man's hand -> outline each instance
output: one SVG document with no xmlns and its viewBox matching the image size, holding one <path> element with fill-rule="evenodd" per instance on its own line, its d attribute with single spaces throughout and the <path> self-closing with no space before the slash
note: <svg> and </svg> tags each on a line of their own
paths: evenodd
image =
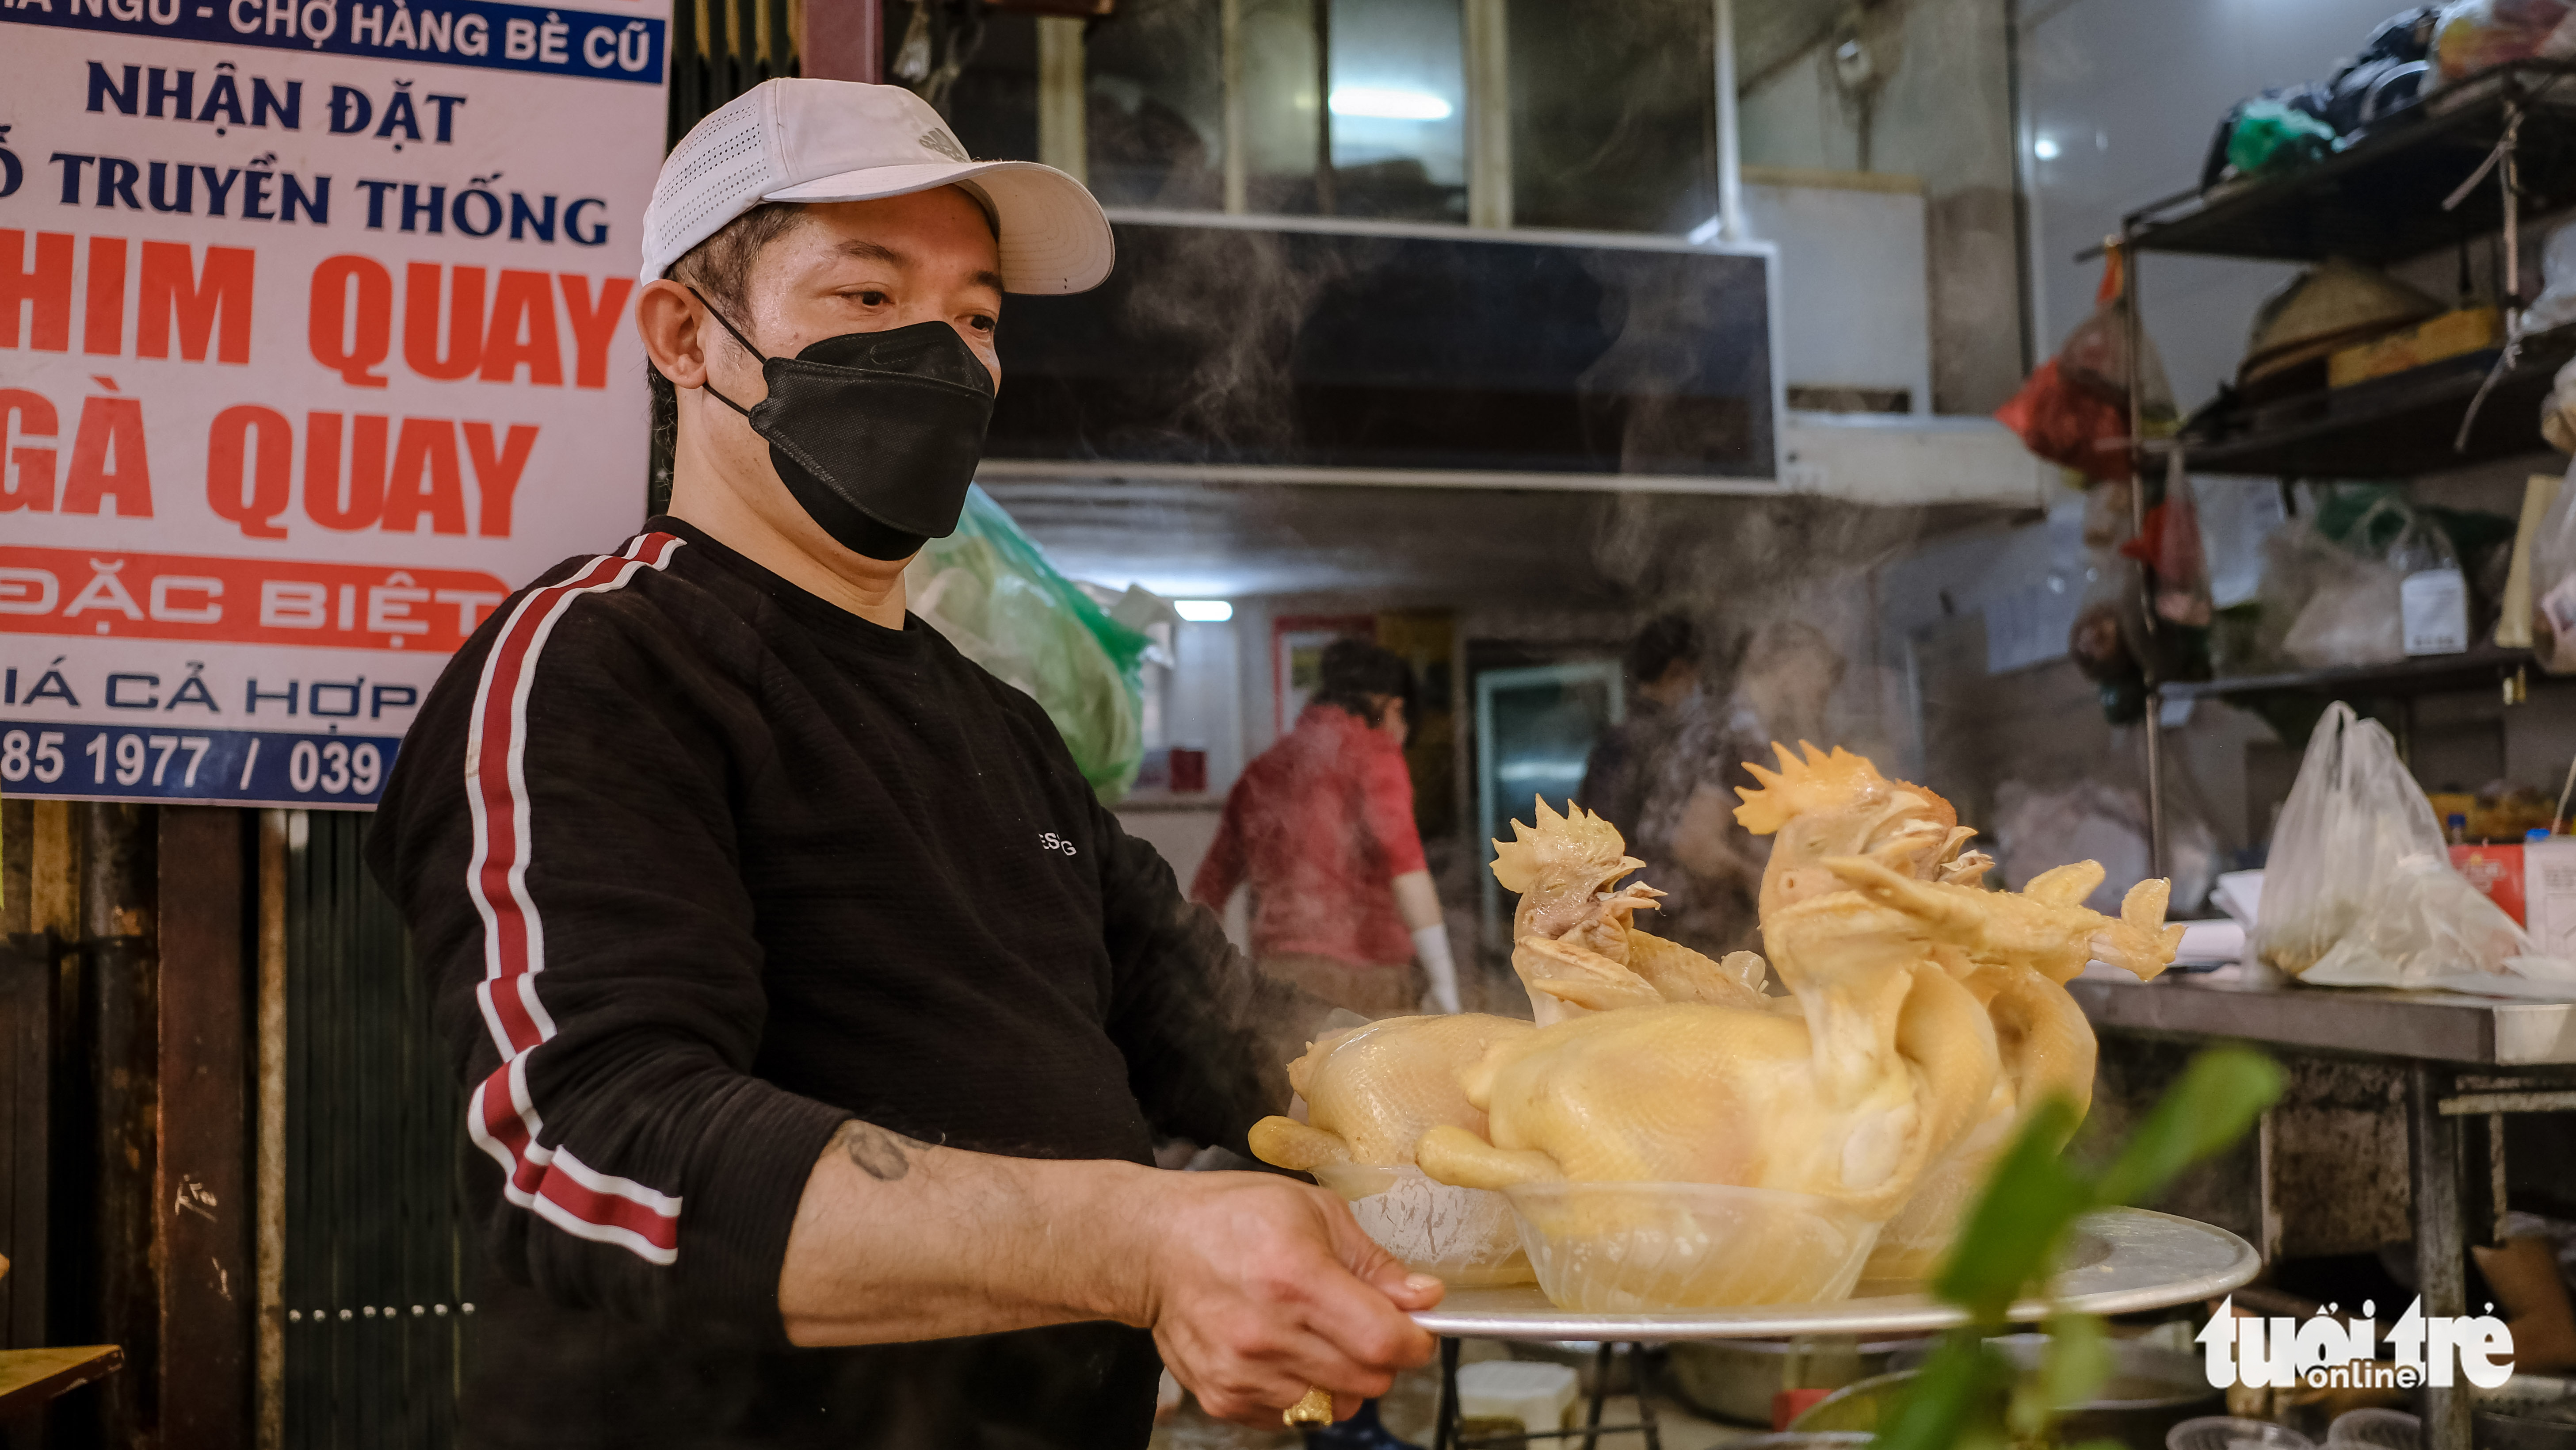
<svg viewBox="0 0 2576 1450">
<path fill-rule="evenodd" d="M 1145 1312 L 1165 1364 L 1214 1417 L 1276 1428 L 1279 1414 L 1315 1385 L 1334 1393 L 1336 1419 L 1355 1413 L 1360 1400 L 1385 1394 L 1398 1370 L 1425 1362 L 1435 1341 L 1405 1315 L 1438 1304 L 1443 1286 L 1432 1276 L 1412 1274 L 1360 1231 L 1343 1202 L 1327 1191 L 1256 1173 L 1162 1174 L 1148 1239 Z"/>
</svg>

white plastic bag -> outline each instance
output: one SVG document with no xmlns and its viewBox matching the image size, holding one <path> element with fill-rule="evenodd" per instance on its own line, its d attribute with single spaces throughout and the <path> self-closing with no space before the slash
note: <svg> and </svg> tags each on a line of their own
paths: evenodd
<svg viewBox="0 0 2576 1450">
<path fill-rule="evenodd" d="M 2319 534 L 2311 522 L 2303 517 L 2273 537 L 2265 588 L 2288 607 L 2277 616 L 2289 620 L 2278 651 L 2297 667 L 2315 669 L 2386 663 L 2404 658 L 2401 571 L 2381 560 L 2360 558 Z"/>
<path fill-rule="evenodd" d="M 2576 222 L 2559 226 L 2551 232 L 2543 246 L 2542 264 L 2543 288 L 2532 304 L 2521 313 L 2516 333 L 2526 336 L 2576 321 Z"/>
<path fill-rule="evenodd" d="M 2530 592 L 2533 603 L 2533 649 L 2540 663 L 2552 673 L 2576 672 L 2576 464 L 2571 464 L 2565 481 L 2537 524 L 2530 546 Z"/>
<path fill-rule="evenodd" d="M 2503 910 L 2454 872 L 2431 805 L 2399 760 L 2389 733 L 2339 702 L 2329 707 L 2313 734 L 2274 836 L 2264 880 L 2253 950 L 2262 961 L 2312 984 L 2449 988 L 2463 976 L 2505 974 L 2542 979 L 2556 975 L 2551 963 L 2516 964 L 2533 951 L 2528 937 Z"/>
<path fill-rule="evenodd" d="M 2541 430 L 2545 441 L 2560 451 L 2576 453 L 2576 360 L 2571 360 L 2554 375 L 2551 392 L 2541 405 Z"/>
</svg>

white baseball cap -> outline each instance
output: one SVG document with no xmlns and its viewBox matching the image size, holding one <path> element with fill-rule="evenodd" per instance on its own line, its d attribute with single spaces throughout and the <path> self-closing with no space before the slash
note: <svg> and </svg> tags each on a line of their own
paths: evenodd
<svg viewBox="0 0 2576 1450">
<path fill-rule="evenodd" d="M 834 202 L 879 199 L 957 184 L 983 202 L 996 227 L 1004 289 L 1015 293 L 1064 294 L 1089 290 L 1108 276 L 1115 255 L 1112 234 L 1101 207 L 1080 181 L 1054 168 L 1026 161 L 973 161 L 938 113 L 903 87 L 821 79 L 777 78 L 762 83 L 702 118 L 663 163 L 644 219 L 642 279 L 649 283 L 699 243 L 762 202 Z"/>
</svg>

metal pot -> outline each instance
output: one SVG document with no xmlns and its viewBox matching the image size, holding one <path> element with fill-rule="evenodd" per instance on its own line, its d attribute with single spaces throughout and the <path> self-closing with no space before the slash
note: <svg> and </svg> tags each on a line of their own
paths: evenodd
<svg viewBox="0 0 2576 1450">
<path fill-rule="evenodd" d="M 2576 1424 L 2487 1411 L 2473 1412 L 2473 1441 L 2484 1450 L 2576 1450 Z"/>
<path fill-rule="evenodd" d="M 1670 1389 L 1699 1412 L 1737 1424 L 1769 1426 L 1775 1394 L 1790 1388 L 1840 1388 L 1889 1371 L 1896 1356 L 1929 1343 L 1920 1336 L 1862 1343 L 1844 1335 L 1791 1338 L 1675 1342 L 1669 1346 L 1666 1381 Z"/>
<path fill-rule="evenodd" d="M 2518 1372 L 2500 1388 L 2474 1390 L 2474 1440 L 2487 1450 L 2576 1450 L 2576 1385 L 2564 1377 Z"/>
<path fill-rule="evenodd" d="M 2108 1438 L 2136 1450 L 2163 1450 L 2167 1430 L 2187 1419 L 2224 1412 L 2224 1393 L 2208 1384 L 2205 1370 L 2198 1358 L 2130 1341 L 2111 1341 L 2112 1377 L 2095 1398 L 2063 1409 L 2057 1432 L 2060 1443 L 2073 1444 Z M 1792 1430 L 1873 1431 L 1918 1373 L 1911 1368 L 1857 1383 L 1817 1404 L 1792 1424 Z M 2025 1371 L 2035 1367 L 2048 1339 L 2045 1335 L 2027 1334 L 1997 1338 L 1988 1342 Z"/>
</svg>

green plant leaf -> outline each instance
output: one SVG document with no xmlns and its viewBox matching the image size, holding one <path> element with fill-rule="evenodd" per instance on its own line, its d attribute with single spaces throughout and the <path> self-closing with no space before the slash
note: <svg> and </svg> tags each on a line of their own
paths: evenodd
<svg viewBox="0 0 2576 1450">
<path fill-rule="evenodd" d="M 2111 1166 L 2097 1177 L 2070 1168 L 2057 1156 L 2082 1114 L 2062 1096 L 2039 1103 L 1999 1160 L 1932 1286 L 1935 1295 L 1969 1310 L 1972 1323 L 1947 1335 L 1904 1396 L 1888 1410 L 1876 1443 L 1880 1450 L 2006 1450 L 2009 1445 L 2045 1443 L 2061 1407 L 2089 1400 L 2111 1373 L 2109 1350 L 2098 1320 L 2060 1313 L 2048 1322 L 2052 1342 L 2038 1369 L 2025 1380 L 1983 1338 L 2001 1328 L 2012 1301 L 2049 1271 L 2076 1218 L 2092 1209 L 2154 1196 L 2188 1164 L 2231 1146 L 2280 1093 L 2285 1074 L 2272 1060 L 2244 1048 L 2218 1048 L 2197 1055 L 2138 1128 Z M 2075 1450 L 2118 1450 L 2114 1442 L 2097 1440 Z"/>
<path fill-rule="evenodd" d="M 1890 1410 L 1877 1435 L 1872 1450 L 1956 1450 L 1979 1442 L 2000 1443 L 2002 1412 L 2014 1373 L 2011 1363 L 1989 1347 L 1972 1331 L 1955 1331 L 1947 1335 L 1921 1369 L 1907 1394 Z"/>
<path fill-rule="evenodd" d="M 2113 1364 L 2101 1321 L 2089 1315 L 2059 1313 L 2046 1322 L 2049 1341 L 2036 1374 L 2023 1376 L 2016 1384 L 2006 1423 L 2017 1438 L 2030 1439 L 2044 1436 L 2062 1409 L 2090 1400 L 2111 1375 Z"/>
<path fill-rule="evenodd" d="M 2273 1059 L 2251 1049 L 2230 1046 L 2210 1049 L 2195 1055 L 2098 1180 L 2101 1201 L 2111 1204 L 2134 1204 L 2154 1198 L 2189 1164 L 2230 1147 L 2281 1094 L 2287 1075 Z"/>
<path fill-rule="evenodd" d="M 2062 1162 L 2057 1149 L 2072 1132 L 2080 1116 L 2070 1100 L 2058 1095 L 2041 1103 L 1999 1160 L 1932 1286 L 1937 1297 L 1966 1307 L 1979 1325 L 1996 1326 L 2026 1284 L 2043 1277 L 2068 1224 L 2097 1203 L 2092 1185 Z"/>
</svg>

